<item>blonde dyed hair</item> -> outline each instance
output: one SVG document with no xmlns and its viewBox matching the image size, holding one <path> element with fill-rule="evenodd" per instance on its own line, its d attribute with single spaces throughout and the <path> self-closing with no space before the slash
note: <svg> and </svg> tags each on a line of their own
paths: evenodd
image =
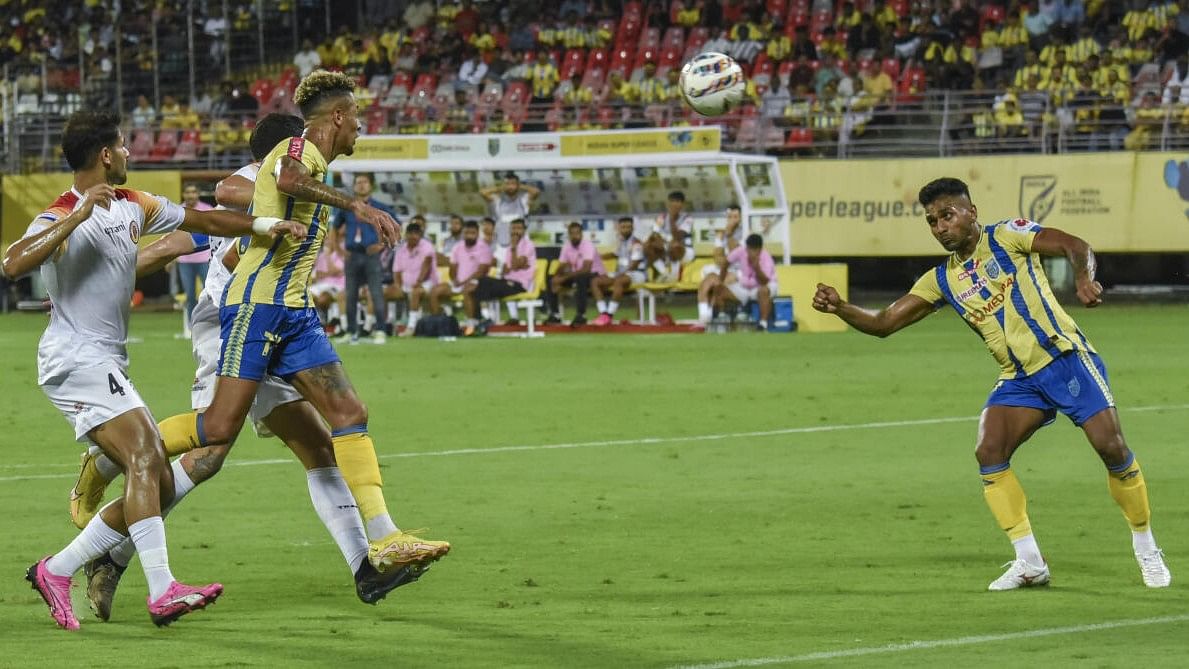
<svg viewBox="0 0 1189 669">
<path fill-rule="evenodd" d="M 300 109 L 304 117 L 308 119 L 314 114 L 325 100 L 335 97 L 352 94 L 355 88 L 355 79 L 341 72 L 333 72 L 321 69 L 312 72 L 302 79 L 294 92 L 294 102 Z"/>
</svg>

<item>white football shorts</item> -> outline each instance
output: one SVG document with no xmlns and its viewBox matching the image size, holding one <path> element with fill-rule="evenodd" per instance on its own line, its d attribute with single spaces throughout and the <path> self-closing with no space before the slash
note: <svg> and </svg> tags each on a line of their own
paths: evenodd
<svg viewBox="0 0 1189 669">
<path fill-rule="evenodd" d="M 95 428 L 125 413 L 140 408 L 148 408 L 119 363 L 114 360 L 106 360 L 97 365 L 73 370 L 60 382 L 43 384 L 41 388 L 53 404 L 74 427 L 76 442 L 89 442 L 87 434 Z"/>
</svg>

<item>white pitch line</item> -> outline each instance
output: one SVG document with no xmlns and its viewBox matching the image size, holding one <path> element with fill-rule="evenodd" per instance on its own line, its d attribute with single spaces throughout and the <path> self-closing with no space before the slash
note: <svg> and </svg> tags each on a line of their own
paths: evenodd
<svg viewBox="0 0 1189 669">
<path fill-rule="evenodd" d="M 817 652 L 799 655 L 735 660 L 704 664 L 680 665 L 674 669 L 732 669 L 738 667 L 752 667 L 829 660 L 843 658 L 970 645 L 995 642 L 1063 635 L 1076 634 L 1113 629 L 1177 623 L 1189 621 L 1189 613 L 1141 619 L 1123 620 L 1063 627 L 1037 629 L 1018 632 L 971 636 L 923 641 L 917 641 L 881 646 Z"/>
<path fill-rule="evenodd" d="M 634 445 L 648 445 L 713 441 L 741 438 L 757 438 L 800 434 L 917 426 L 976 421 L 979 416 L 966 416 L 845 424 L 810 426 L 768 430 L 668 437 L 656 437 L 564 443 L 457 449 L 383 454 L 378 459 L 387 459 L 492 454 Z M 0 478 L 0 483 L 30 480 L 76 478 L 76 473 L 63 474 L 40 474 L 5 476 Z M 288 464 L 296 461 L 289 458 L 229 461 L 223 466 L 252 466 Z M 1127 412 L 1142 412 L 1189 409 L 1189 404 L 1132 407 L 1121 410 Z M 36 466 L 25 464 L 0 464 L 0 468 L 26 468 Z M 64 467 L 77 468 L 77 465 L 42 465 L 46 467 Z"/>
</svg>

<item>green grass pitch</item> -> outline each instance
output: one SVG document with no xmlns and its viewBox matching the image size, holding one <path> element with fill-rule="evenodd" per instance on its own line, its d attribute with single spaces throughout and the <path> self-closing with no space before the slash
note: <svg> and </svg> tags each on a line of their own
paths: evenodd
<svg viewBox="0 0 1189 669">
<path fill-rule="evenodd" d="M 1186 307 L 1109 306 L 1072 312 L 1106 360 L 1127 437 L 1146 471 L 1157 533 L 1174 575 L 1173 587 L 1153 592 L 1142 587 L 1123 518 L 1108 495 L 1104 470 L 1082 435 L 1064 419 L 1040 432 L 1015 458 L 1040 544 L 1052 567 L 1053 586 L 1039 591 L 985 592 L 1012 552 L 982 500 L 973 451 L 977 415 L 997 371 L 979 341 L 951 314 L 940 315 L 884 341 L 857 335 L 551 336 L 541 340 L 401 341 L 341 348 L 348 372 L 368 404 L 391 509 L 398 523 L 452 541 L 455 549 L 424 578 L 372 608 L 356 600 L 348 570 L 311 509 L 302 470 L 279 444 L 244 431 L 224 472 L 191 495 L 168 521 L 172 567 L 183 581 L 221 580 L 227 593 L 215 606 L 159 631 L 147 620 L 143 577 L 136 564 L 127 572 L 110 624 L 95 620 L 75 585 L 81 632 L 58 631 L 22 576 L 27 565 L 73 538 L 66 505 L 79 451 L 66 424 L 35 386 L 35 351 L 44 316 L 0 316 L 0 444 L 0 504 L 6 510 L 0 552 L 0 666 L 132 666 L 665 667 L 751 660 L 800 666 L 1183 666 L 1189 633 L 1189 472 L 1189 357 L 1184 350 Z M 158 418 L 187 410 L 193 369 L 187 342 L 174 339 L 176 314 L 133 317 L 132 378 Z"/>
</svg>

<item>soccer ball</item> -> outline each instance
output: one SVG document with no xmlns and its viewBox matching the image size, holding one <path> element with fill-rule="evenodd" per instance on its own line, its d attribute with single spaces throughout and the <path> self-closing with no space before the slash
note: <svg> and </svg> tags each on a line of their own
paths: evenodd
<svg viewBox="0 0 1189 669">
<path fill-rule="evenodd" d="M 706 52 L 697 56 L 682 67 L 679 84 L 682 96 L 688 106 L 703 116 L 717 116 L 725 113 L 741 103 L 746 85 L 745 77 L 742 68 L 734 59 L 725 54 L 714 52 Z"/>
</svg>

